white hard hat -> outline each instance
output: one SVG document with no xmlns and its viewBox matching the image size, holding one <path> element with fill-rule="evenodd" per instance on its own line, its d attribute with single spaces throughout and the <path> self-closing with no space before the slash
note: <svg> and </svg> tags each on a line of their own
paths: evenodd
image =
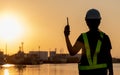
<svg viewBox="0 0 120 75">
<path fill-rule="evenodd" d="M 101 17 L 99 11 L 95 9 L 91 9 L 87 11 L 89 12 L 86 13 L 86 15 L 85 19 L 101 19 Z"/>
</svg>

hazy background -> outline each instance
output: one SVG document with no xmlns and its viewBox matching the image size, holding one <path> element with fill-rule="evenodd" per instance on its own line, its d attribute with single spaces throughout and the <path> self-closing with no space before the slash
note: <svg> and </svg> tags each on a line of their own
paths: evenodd
<svg viewBox="0 0 120 75">
<path fill-rule="evenodd" d="M 56 47 L 59 54 L 60 50 L 62 53 L 66 53 L 67 51 L 66 45 L 65 43 L 63 31 L 66 24 L 66 17 L 69 17 L 69 19 L 71 30 L 70 41 L 71 39 L 72 44 L 74 44 L 74 43 L 78 37 L 82 32 L 86 32 L 88 30 L 86 24 L 84 20 L 85 15 L 88 9 L 95 8 L 99 10 L 101 14 L 102 18 L 100 29 L 108 34 L 111 40 L 112 44 L 112 53 L 113 57 L 120 57 L 120 20 L 120 0 L 0 0 L 0 14 L 1 16 L 5 16 L 7 15 L 13 18 L 9 18 L 11 19 L 17 19 L 17 20 L 15 24 L 19 25 L 19 28 L 22 28 L 20 29 L 15 30 L 14 26 L 11 25 L 13 24 L 8 23 L 8 27 L 9 29 L 6 29 L 6 31 L 10 29 L 11 29 L 15 32 L 15 31 L 19 30 L 20 33 L 16 33 L 17 34 L 13 36 L 18 36 L 7 40 L 4 37 L 3 39 L 1 34 L 0 39 L 0 47 L 2 51 L 5 51 L 6 45 L 7 43 L 7 49 L 9 54 L 11 54 L 15 53 L 19 50 L 19 46 L 21 46 L 21 42 L 24 42 L 24 50 L 25 52 L 29 52 L 31 50 L 38 50 L 38 46 L 40 46 L 40 49 L 43 50 L 54 50 Z M 4 18 L 0 17 L 0 21 L 1 20 Z M 3 24 L 0 24 L 0 29 L 2 28 L 1 25 Z"/>
</svg>

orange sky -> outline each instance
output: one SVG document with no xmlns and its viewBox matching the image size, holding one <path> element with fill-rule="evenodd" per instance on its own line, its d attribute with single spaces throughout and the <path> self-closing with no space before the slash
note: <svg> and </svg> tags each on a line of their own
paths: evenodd
<svg viewBox="0 0 120 75">
<path fill-rule="evenodd" d="M 120 24 L 120 20 L 119 22 L 120 14 L 119 16 L 120 11 L 119 6 L 120 8 L 120 0 L 0 0 L 0 14 L 11 14 L 16 17 L 17 21 L 17 22 L 22 28 L 22 34 L 20 34 L 20 36 L 10 40 L 9 41 L 4 41 L 6 39 L 4 39 L 0 37 L 0 47 L 3 51 L 5 48 L 5 46 L 6 42 L 7 42 L 7 47 L 9 55 L 10 54 L 16 53 L 19 49 L 19 47 L 21 44 L 21 42 L 24 42 L 24 48 L 25 52 L 27 52 L 31 50 L 37 50 L 39 45 L 40 45 L 41 50 L 53 50 L 56 48 L 57 48 L 57 52 L 60 52 L 60 50 L 63 50 L 63 52 L 67 52 L 63 33 L 64 27 L 66 24 L 66 17 L 70 17 L 69 18 L 71 29 L 71 33 L 70 38 L 73 45 L 80 33 L 84 32 L 88 30 L 84 20 L 84 16 L 85 16 L 87 10 L 91 8 L 95 8 L 99 10 L 100 11 L 102 16 L 102 20 L 101 24 L 100 29 L 108 34 L 111 40 L 113 49 L 112 50 L 112 55 L 115 57 L 120 57 L 120 53 L 119 49 L 120 39 L 119 41 L 120 36 L 119 32 Z"/>
</svg>

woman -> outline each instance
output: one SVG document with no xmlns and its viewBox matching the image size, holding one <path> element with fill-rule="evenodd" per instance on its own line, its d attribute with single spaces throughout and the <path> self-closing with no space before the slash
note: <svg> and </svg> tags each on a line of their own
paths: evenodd
<svg viewBox="0 0 120 75">
<path fill-rule="evenodd" d="M 82 54 L 80 62 L 78 63 L 79 75 L 107 75 L 109 72 L 109 75 L 113 75 L 113 69 L 111 53 L 110 54 L 111 49 L 112 49 L 110 40 L 108 36 L 108 35 L 103 32 L 99 30 L 100 20 L 101 22 L 101 17 L 99 11 L 95 9 L 89 9 L 87 13 L 85 19 L 87 25 L 89 29 L 90 30 L 86 32 L 81 34 L 78 38 L 73 46 L 72 46 L 70 41 L 69 38 L 70 33 L 70 29 L 69 25 L 66 25 L 64 31 L 65 38 L 67 47 L 70 54 L 70 55 L 74 55 L 78 53 L 82 47 Z"/>
</svg>

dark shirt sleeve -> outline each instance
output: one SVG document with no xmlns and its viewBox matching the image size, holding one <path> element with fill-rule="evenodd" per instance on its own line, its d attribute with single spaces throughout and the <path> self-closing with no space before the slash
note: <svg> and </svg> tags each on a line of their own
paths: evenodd
<svg viewBox="0 0 120 75">
<path fill-rule="evenodd" d="M 77 41 L 84 43 L 83 37 L 82 34 L 78 37 Z"/>
<path fill-rule="evenodd" d="M 105 34 L 103 41 L 103 45 L 104 43 L 103 48 L 104 46 L 107 50 L 111 50 L 112 49 L 111 42 L 108 36 L 108 35 Z"/>
</svg>

